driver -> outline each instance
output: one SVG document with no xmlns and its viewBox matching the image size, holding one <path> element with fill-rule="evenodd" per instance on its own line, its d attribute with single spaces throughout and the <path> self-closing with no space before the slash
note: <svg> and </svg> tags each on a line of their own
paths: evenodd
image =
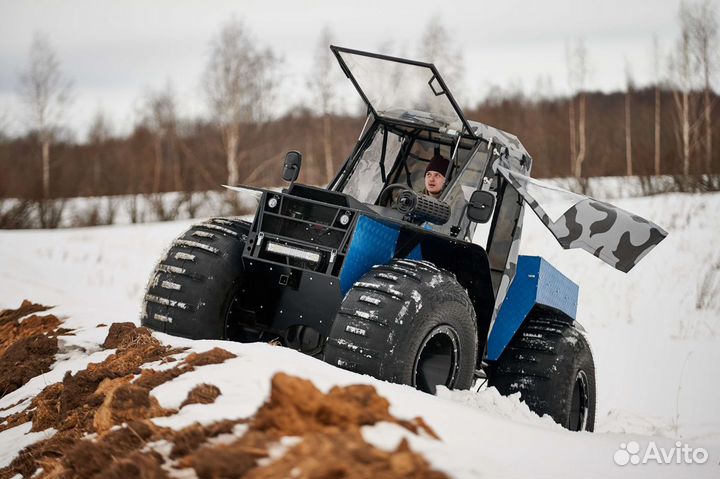
<svg viewBox="0 0 720 479">
<path fill-rule="evenodd" d="M 435 154 L 428 164 L 425 170 L 425 175 L 424 179 L 425 187 L 422 192 L 422 194 L 429 195 L 435 198 L 439 198 L 445 183 L 445 177 L 449 164 L 449 160 L 440 154 Z"/>
</svg>

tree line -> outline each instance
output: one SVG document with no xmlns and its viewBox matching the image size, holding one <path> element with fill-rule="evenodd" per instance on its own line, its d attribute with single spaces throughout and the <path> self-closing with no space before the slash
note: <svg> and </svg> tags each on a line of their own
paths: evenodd
<svg viewBox="0 0 720 479">
<path fill-rule="evenodd" d="M 362 115 L 343 112 L 337 95 L 338 69 L 327 47 L 334 40 L 328 28 L 320 34 L 308 88 L 313 93 L 312 107 L 298 105 L 279 117 L 274 112 L 274 101 L 278 94 L 279 55 L 261 46 L 240 20 L 229 20 L 212 41 L 202 83 L 210 115 L 206 118 L 187 118 L 179 116 L 180 103 L 170 84 L 145 95 L 141 116 L 129 135 L 114 135 L 105 114 L 98 112 L 91 125 L 85 142 L 70 141 L 63 133 L 63 117 L 72 88 L 49 41 L 39 34 L 32 43 L 27 68 L 20 77 L 22 96 L 32 123 L 29 132 L 19 137 L 4 136 L 0 120 L 0 198 L 21 198 L 36 208 L 38 226 L 55 227 L 62 212 L 62 198 L 115 195 L 156 195 L 169 191 L 186 192 L 216 190 L 223 184 L 278 185 L 282 155 L 291 148 L 304 152 L 304 164 L 300 180 L 312 184 L 326 184 L 350 152 L 365 119 Z M 718 72 L 718 22 L 713 4 L 708 0 L 701 3 L 680 3 L 678 19 L 680 34 L 669 53 L 662 55 L 654 41 L 655 80 L 651 85 L 636 86 L 626 66 L 626 90 L 607 93 L 592 91 L 587 87 L 591 58 L 581 38 L 567 45 L 568 95 L 557 95 L 542 91 L 529 95 L 517 90 L 493 88 L 479 104 L 464 107 L 467 117 L 517 134 L 534 159 L 534 177 L 574 177 L 581 189 L 592 176 L 630 175 L 646 177 L 673 175 L 679 188 L 719 189 L 720 165 L 718 119 L 718 96 L 713 88 Z M 464 85 L 462 51 L 438 20 L 432 20 L 423 32 L 417 57 L 436 63 L 452 85 Z"/>
</svg>

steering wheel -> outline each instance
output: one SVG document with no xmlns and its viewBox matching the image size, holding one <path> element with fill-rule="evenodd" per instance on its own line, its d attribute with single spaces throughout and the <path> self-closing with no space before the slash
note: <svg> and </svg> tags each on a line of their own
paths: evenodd
<svg viewBox="0 0 720 479">
<path fill-rule="evenodd" d="M 383 189 L 378 198 L 378 205 L 390 207 L 394 209 L 398 209 L 398 202 L 392 201 L 391 204 L 387 204 L 390 197 L 393 192 L 397 190 L 404 191 L 409 191 L 414 192 L 411 188 L 404 184 L 400 183 L 395 183 L 389 185 Z"/>
</svg>

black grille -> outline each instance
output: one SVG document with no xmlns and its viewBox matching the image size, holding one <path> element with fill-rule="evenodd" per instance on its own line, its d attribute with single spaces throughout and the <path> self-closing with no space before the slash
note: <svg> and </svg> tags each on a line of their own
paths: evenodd
<svg viewBox="0 0 720 479">
<path fill-rule="evenodd" d="M 262 230 L 266 233 L 299 240 L 308 243 L 315 245 L 338 249 L 346 232 L 321 224 L 314 224 L 310 222 L 300 221 L 290 218 L 277 216 L 270 214 L 266 214 L 263 220 Z"/>
<path fill-rule="evenodd" d="M 314 223 L 319 223 L 325 225 L 331 225 L 337 213 L 337 208 L 326 206 L 288 197 L 284 197 L 280 214 L 290 218 L 308 221 Z"/>
</svg>

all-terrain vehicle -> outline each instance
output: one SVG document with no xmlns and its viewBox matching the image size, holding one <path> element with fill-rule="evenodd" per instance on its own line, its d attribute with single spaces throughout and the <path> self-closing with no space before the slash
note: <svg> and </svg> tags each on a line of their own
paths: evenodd
<svg viewBox="0 0 720 479">
<path fill-rule="evenodd" d="M 578 287 L 542 258 L 518 255 L 525 203 L 533 210 L 564 248 L 583 248 L 620 271 L 628 271 L 667 235 L 660 227 L 611 205 L 544 185 L 529 177 L 532 159 L 515 135 L 466 119 L 434 64 L 335 47 L 330 49 L 368 107 L 368 116 L 357 143 L 335 178 L 325 189 L 296 183 L 302 156 L 293 150 L 285 157 L 283 177 L 290 185 L 282 191 L 232 186 L 233 190 L 255 196 L 258 206 L 252 223 L 235 217 L 218 217 L 194 226 L 173 242 L 151 277 L 143 305 L 142 324 L 155 330 L 188 338 L 278 342 L 343 368 L 434 393 L 438 385 L 468 389 L 480 377 L 504 394 L 518 393 L 534 412 L 547 414 L 570 430 L 593 430 L 596 392 L 593 357 L 582 327 L 576 320 Z M 426 164 L 437 154 L 448 158 L 444 189 L 438 197 L 422 193 Z"/>
</svg>

